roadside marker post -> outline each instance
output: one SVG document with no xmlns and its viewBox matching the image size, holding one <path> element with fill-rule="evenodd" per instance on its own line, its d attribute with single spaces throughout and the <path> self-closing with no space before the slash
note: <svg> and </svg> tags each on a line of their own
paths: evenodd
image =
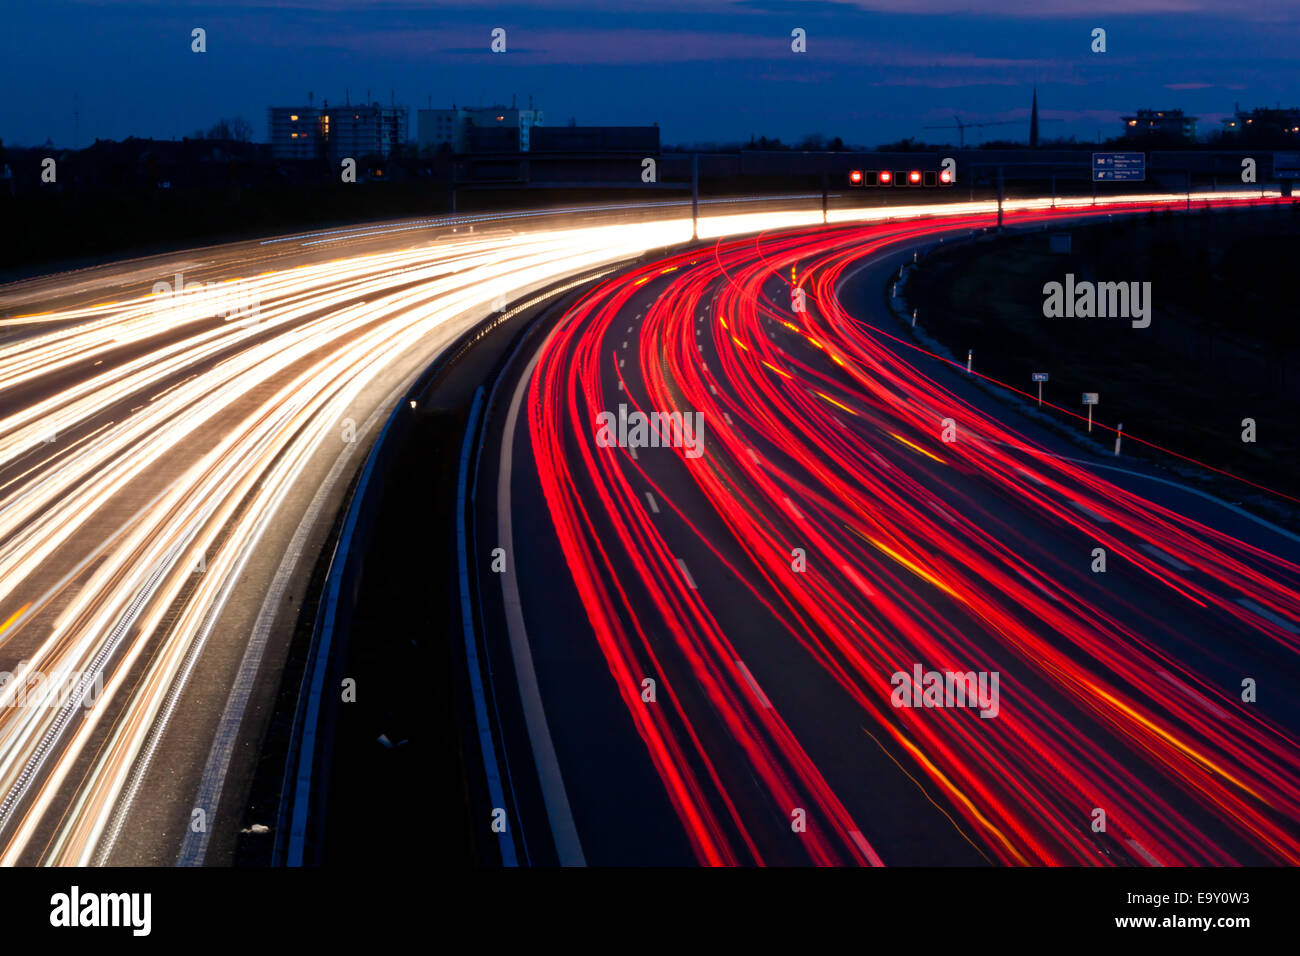
<svg viewBox="0 0 1300 956">
<path fill-rule="evenodd" d="M 1031 377 L 1033 381 L 1037 383 L 1038 389 L 1038 404 L 1041 408 L 1043 396 L 1043 383 L 1048 381 L 1048 373 L 1044 372 L 1034 372 Z"/>
<path fill-rule="evenodd" d="M 1117 458 L 1120 454 L 1123 424 L 1119 423 L 1117 427 L 1114 454 Z"/>
<path fill-rule="evenodd" d="M 972 371 L 973 349 L 968 349 L 968 354 L 967 365 L 966 369 L 969 374 Z"/>
<path fill-rule="evenodd" d="M 1088 408 L 1088 432 L 1092 432 L 1092 407 L 1099 403 L 1099 393 L 1083 393 L 1082 401 Z"/>
</svg>

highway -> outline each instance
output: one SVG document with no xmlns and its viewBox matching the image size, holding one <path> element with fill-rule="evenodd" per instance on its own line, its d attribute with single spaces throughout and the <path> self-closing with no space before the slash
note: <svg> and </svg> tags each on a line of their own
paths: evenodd
<svg viewBox="0 0 1300 956">
<path fill-rule="evenodd" d="M 496 546 L 507 552 L 506 573 L 478 572 L 511 792 L 509 839 L 522 861 L 571 865 L 1220 865 L 1300 863 L 1300 538 L 1114 458 L 1098 462 L 976 388 L 963 370 L 914 347 L 886 306 L 888 285 L 913 248 L 992 226 L 986 207 L 944 218 L 789 229 L 715 241 L 625 270 L 598 283 L 516 362 L 485 428 L 475 549 L 481 569 Z M 920 687 L 904 694 L 916 669 L 998 676 L 992 706 L 927 706 Z M 696 431 L 666 431 L 658 448 L 601 425 L 640 414 L 681 414 Z M 1145 213 L 1147 205 L 1058 209 L 1038 202 L 1008 215 L 1008 225 L 1029 226 L 1097 214 Z M 792 284 L 805 295 L 806 311 L 793 308 Z"/>
<path fill-rule="evenodd" d="M 0 864 L 171 864 L 188 834 L 186 863 L 217 862 L 228 857 L 242 811 L 241 802 L 306 581 L 351 476 L 396 396 L 442 348 L 516 298 L 562 278 L 691 238 L 681 201 L 381 223 L 236 243 L 53 275 L 0 287 L 0 829 Z M 745 228 L 745 213 L 763 222 L 809 204 L 795 200 L 724 204 L 711 221 L 720 230 Z"/>
<path fill-rule="evenodd" d="M 398 394 L 448 344 L 514 300 L 560 279 L 689 241 L 692 224 L 680 202 L 585 207 L 537 213 L 422 219 L 322 230 L 180 252 L 0 286 L 0 864 L 200 864 L 229 859 L 287 645 L 311 571 L 347 486 Z M 817 201 L 794 196 L 770 202 L 703 202 L 698 234 L 706 239 L 821 223 Z M 992 203 L 877 207 L 833 210 L 830 223 L 988 215 Z"/>
</svg>

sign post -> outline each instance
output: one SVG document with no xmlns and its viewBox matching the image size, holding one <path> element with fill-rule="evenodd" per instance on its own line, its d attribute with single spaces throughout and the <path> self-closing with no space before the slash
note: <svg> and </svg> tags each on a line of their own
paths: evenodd
<svg viewBox="0 0 1300 956">
<path fill-rule="evenodd" d="M 1099 393 L 1083 393 L 1082 401 L 1088 408 L 1088 432 L 1090 433 L 1092 429 L 1092 407 L 1099 403 Z"/>
<path fill-rule="evenodd" d="M 1037 383 L 1038 389 L 1038 404 L 1041 408 L 1042 402 L 1043 383 L 1049 380 L 1048 373 L 1044 372 L 1034 372 L 1032 375 L 1032 380 Z"/>
</svg>

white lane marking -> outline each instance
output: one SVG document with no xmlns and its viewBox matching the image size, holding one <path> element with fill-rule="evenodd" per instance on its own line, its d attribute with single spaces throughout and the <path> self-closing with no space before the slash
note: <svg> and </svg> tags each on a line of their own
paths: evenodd
<svg viewBox="0 0 1300 956">
<path fill-rule="evenodd" d="M 874 597 L 875 593 L 867 584 L 861 576 L 847 564 L 842 564 L 840 567 L 841 572 L 845 574 L 867 597 Z"/>
<path fill-rule="evenodd" d="M 755 464 L 760 464 L 760 460 L 755 452 L 752 448 L 747 448 L 747 452 Z"/>
<path fill-rule="evenodd" d="M 710 383 L 710 387 L 711 393 L 715 396 L 719 394 L 718 391 L 713 383 Z"/>
<path fill-rule="evenodd" d="M 1201 694 L 1190 687 L 1164 670 L 1159 670 L 1158 675 L 1181 691 L 1187 696 L 1219 719 L 1229 719 L 1230 715 L 1212 703 Z"/>
<path fill-rule="evenodd" d="M 634 461 L 639 459 L 638 458 L 635 446 L 627 446 L 631 457 Z"/>
<path fill-rule="evenodd" d="M 741 659 L 736 659 L 735 663 L 737 667 L 764 709 L 773 709 L 770 701 L 761 689 L 753 676 Z"/>
<path fill-rule="evenodd" d="M 647 491 L 645 494 L 649 507 L 652 513 L 658 514 L 660 510 L 657 504 L 656 500 L 651 492 Z"/>
<path fill-rule="evenodd" d="M 623 340 L 621 348 L 625 349 L 627 348 L 628 342 L 627 340 Z"/>
<path fill-rule="evenodd" d="M 1142 549 L 1176 570 L 1183 572 L 1191 571 L 1192 568 L 1160 549 L 1146 542 L 1138 544 Z"/>
<path fill-rule="evenodd" d="M 933 511 L 950 524 L 957 524 L 958 522 L 955 516 L 954 516 L 940 505 L 932 503 L 930 506 Z"/>
<path fill-rule="evenodd" d="M 852 830 L 847 833 L 858 848 L 869 860 L 873 867 L 884 867 L 883 860 L 879 857 L 866 840 L 862 833 L 858 830 Z"/>
<path fill-rule="evenodd" d="M 803 520 L 804 516 L 802 514 L 789 497 L 784 497 L 783 499 L 784 503 L 798 520 Z"/>
<path fill-rule="evenodd" d="M 1090 508 L 1072 499 L 1068 499 L 1067 503 L 1072 507 L 1088 516 L 1098 523 L 1111 523 L 1108 519 Z"/>
<path fill-rule="evenodd" d="M 1016 470 L 1022 475 L 1040 486 L 1045 486 L 1046 482 L 1040 477 L 1026 469 L 1018 467 Z"/>
<path fill-rule="evenodd" d="M 1263 607 L 1250 599 L 1238 598 L 1237 603 L 1242 606 L 1277 625 L 1292 634 L 1300 634 L 1300 627 L 1288 620 Z"/>
<path fill-rule="evenodd" d="M 675 558 L 676 562 L 690 589 L 696 590 L 696 584 L 687 567 L 683 559 Z"/>
<path fill-rule="evenodd" d="M 625 364 L 625 360 L 620 358 L 619 363 L 619 368 L 623 368 Z"/>
<path fill-rule="evenodd" d="M 1134 839 L 1128 839 L 1126 842 L 1152 866 L 1158 867 L 1163 866 L 1144 846 Z"/>
<path fill-rule="evenodd" d="M 585 866 L 585 859 L 547 723 L 524 622 L 518 585 L 513 572 L 514 562 L 510 562 L 507 571 L 501 575 L 506 624 L 531 747 L 560 864 L 564 866 Z M 508 552 L 517 554 L 512 532 L 511 477 L 512 454 L 519 409 L 542 352 L 539 348 L 521 376 L 507 413 L 498 479 L 497 503 L 499 540 L 506 542 Z"/>
<path fill-rule="evenodd" d="M 618 381 L 618 391 L 624 391 L 624 384 L 621 378 Z"/>
<path fill-rule="evenodd" d="M 733 426 L 734 424 L 728 413 L 724 410 L 723 415 L 724 420 L 728 426 Z"/>
</svg>

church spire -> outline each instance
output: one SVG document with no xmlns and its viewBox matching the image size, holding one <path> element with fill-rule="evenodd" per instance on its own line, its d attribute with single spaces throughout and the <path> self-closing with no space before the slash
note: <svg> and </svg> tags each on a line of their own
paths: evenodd
<svg viewBox="0 0 1300 956">
<path fill-rule="evenodd" d="M 1033 94 L 1029 136 L 1029 144 L 1030 148 L 1037 148 L 1039 141 L 1039 122 L 1037 98 L 1035 85 Z"/>
</svg>

